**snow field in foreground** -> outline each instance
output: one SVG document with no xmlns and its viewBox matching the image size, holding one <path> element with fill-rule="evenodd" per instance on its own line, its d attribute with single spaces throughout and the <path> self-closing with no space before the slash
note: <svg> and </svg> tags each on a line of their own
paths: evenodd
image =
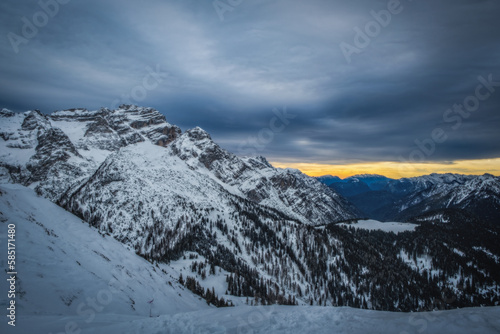
<svg viewBox="0 0 500 334">
<path fill-rule="evenodd" d="M 166 315 L 151 318 L 113 314 L 99 314 L 93 323 L 81 326 L 81 334 L 108 334 L 121 333 L 125 334 L 204 333 L 280 333 L 284 334 L 325 333 L 344 333 L 397 334 L 418 333 L 455 334 L 487 334 L 500 332 L 500 307 L 470 308 L 457 310 L 420 313 L 395 313 L 347 308 L 295 306 L 241 306 L 232 308 L 214 309 L 205 309 L 199 311 Z M 63 323 L 70 321 L 78 321 L 77 317 L 42 317 L 32 316 L 25 319 L 26 326 L 21 326 L 27 331 L 18 333 L 48 333 L 54 328 L 64 328 Z"/>
</svg>

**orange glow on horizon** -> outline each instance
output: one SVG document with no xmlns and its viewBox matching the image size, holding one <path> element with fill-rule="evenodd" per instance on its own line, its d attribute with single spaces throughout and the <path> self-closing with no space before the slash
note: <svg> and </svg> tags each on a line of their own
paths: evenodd
<svg viewBox="0 0 500 334">
<path fill-rule="evenodd" d="M 494 159 L 468 160 L 454 161 L 450 163 L 411 163 L 387 162 L 332 164 L 306 163 L 294 163 L 270 162 L 274 167 L 283 168 L 295 168 L 310 176 L 334 175 L 343 178 L 358 174 L 379 174 L 396 179 L 406 177 L 412 177 L 431 174 L 432 173 L 452 173 L 463 174 L 480 175 L 487 173 L 500 177 L 500 158 Z"/>
</svg>

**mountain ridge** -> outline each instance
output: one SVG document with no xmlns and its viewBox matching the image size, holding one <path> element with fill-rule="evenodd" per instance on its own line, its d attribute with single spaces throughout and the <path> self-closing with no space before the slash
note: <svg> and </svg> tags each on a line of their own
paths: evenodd
<svg viewBox="0 0 500 334">
<path fill-rule="evenodd" d="M 151 108 L 139 107 L 131 105 L 123 105 L 114 111 L 104 108 L 95 111 L 79 108 L 57 111 L 49 115 L 44 115 L 38 111 L 31 111 L 21 114 L 16 114 L 5 111 L 1 116 L 10 123 L 1 133 L 4 140 L 6 154 L 1 157 L 0 162 L 3 177 L 27 185 L 39 182 L 35 187 L 38 193 L 42 194 L 54 201 L 59 201 L 62 194 L 96 171 L 108 156 L 124 147 L 141 142 L 149 142 L 157 146 L 168 147 L 172 156 L 179 156 L 191 169 L 205 167 L 212 174 L 235 191 L 237 195 L 247 197 L 252 200 L 273 207 L 277 205 L 305 223 L 312 223 L 316 220 L 323 225 L 327 220 L 343 220 L 352 218 L 357 214 L 356 209 L 334 192 L 312 181 L 313 179 L 301 173 L 291 173 L 286 170 L 274 169 L 264 158 L 240 158 L 226 151 L 213 142 L 209 134 L 198 126 L 183 132 L 178 127 L 167 122 L 164 115 Z M 307 200 L 303 194 L 300 201 L 307 203 L 299 212 L 291 212 L 282 201 L 298 202 L 289 191 L 301 193 L 302 189 L 293 186 L 294 182 L 298 182 L 305 188 L 315 188 L 309 193 L 324 192 L 328 196 Z M 4 157 L 9 156 L 15 148 L 29 149 L 24 159 L 10 161 Z M 319 211 L 325 204 L 329 208 L 328 212 L 336 212 L 323 219 Z M 317 210 L 308 209 L 318 206 Z M 279 187 L 281 190 L 271 191 Z"/>
</svg>

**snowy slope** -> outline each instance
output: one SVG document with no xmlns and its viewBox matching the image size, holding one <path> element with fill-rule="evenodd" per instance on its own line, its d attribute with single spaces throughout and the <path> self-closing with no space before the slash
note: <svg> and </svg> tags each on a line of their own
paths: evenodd
<svg viewBox="0 0 500 334">
<path fill-rule="evenodd" d="M 342 333 L 361 334 L 370 333 L 391 334 L 410 333 L 461 334 L 481 334 L 498 333 L 500 329 L 500 307 L 475 309 L 467 309 L 414 314 L 397 313 L 370 311 L 347 308 L 317 307 L 297 307 L 276 306 L 272 307 L 241 307 L 224 310 L 217 309 L 166 316 L 150 319 L 136 319 L 104 328 L 83 331 L 82 333 L 138 333 L 259 333 L 265 334 L 270 333 L 294 334 L 317 333 Z"/>
<path fill-rule="evenodd" d="M 254 267 L 256 272 L 271 282 L 283 284 L 279 281 L 294 279 L 298 284 L 305 275 L 298 270 L 303 260 L 298 261 L 290 249 L 296 249 L 299 241 L 295 235 L 285 236 L 303 230 L 302 224 L 276 210 L 235 195 L 232 188 L 217 178 L 211 177 L 209 172 L 201 173 L 195 169 L 186 168 L 185 161 L 161 147 L 144 142 L 128 146 L 109 156 L 96 173 L 76 191 L 61 200 L 62 205 L 105 233 L 128 245 L 138 253 L 149 258 L 161 260 L 177 260 L 175 250 L 189 251 L 212 257 L 212 262 L 225 259 L 224 267 L 236 272 L 235 261 Z M 287 265 L 282 271 L 273 270 L 262 264 L 256 265 L 256 259 L 266 253 L 270 262 L 286 261 Z M 272 238 L 276 243 L 272 250 L 267 245 L 251 246 L 259 238 Z M 291 293 L 288 287 L 281 291 Z M 284 249 L 289 249 L 288 254 L 283 254 Z"/>
<path fill-rule="evenodd" d="M 155 227 L 159 229 L 156 234 L 156 238 L 161 238 L 164 231 L 173 230 L 177 233 L 181 233 L 185 226 L 177 225 L 179 221 L 187 222 L 187 217 L 193 217 L 193 212 L 206 212 L 206 217 L 226 216 L 234 210 L 231 201 L 236 198 L 215 180 L 186 167 L 185 163 L 180 158 L 170 155 L 166 149 L 144 142 L 129 146 L 112 155 L 104 162 L 96 173 L 74 193 L 61 201 L 63 205 L 104 231 L 108 231 L 118 239 L 135 246 L 142 247 L 146 245 L 141 241 L 147 237 L 144 232 L 146 227 Z M 142 249 L 141 253 L 148 253 L 150 249 Z"/>
<path fill-rule="evenodd" d="M 65 316 L 73 317 L 78 325 L 83 328 L 90 325 L 95 325 L 94 316 L 105 318 L 107 314 L 114 313 L 126 316 L 149 316 L 149 306 L 147 302 L 154 298 L 152 310 L 154 314 L 172 314 L 203 309 L 209 306 L 177 283 L 178 274 L 173 272 L 164 264 L 155 266 L 137 255 L 123 244 L 108 236 L 102 235 L 98 231 L 66 211 L 45 199 L 37 196 L 32 190 L 18 185 L 4 185 L 0 185 L 0 239 L 4 246 L 7 239 L 7 224 L 16 224 L 16 261 L 18 274 L 16 303 L 19 324 L 27 325 L 29 316 L 37 316 L 41 319 L 57 319 L 57 324 L 45 331 L 64 331 Z M 1 291 L 8 291 L 6 279 L 1 279 Z M 0 267 L 7 268 L 6 256 L 1 256 Z M 7 305 L 7 294 L 1 294 L 1 305 Z M 6 321 L 2 320 L 1 328 L 6 328 Z M 16 333 L 29 333 L 21 330 Z"/>
</svg>

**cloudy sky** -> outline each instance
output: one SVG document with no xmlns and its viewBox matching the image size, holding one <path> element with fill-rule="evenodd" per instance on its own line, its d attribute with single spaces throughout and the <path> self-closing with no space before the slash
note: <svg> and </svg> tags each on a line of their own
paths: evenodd
<svg viewBox="0 0 500 334">
<path fill-rule="evenodd" d="M 357 1 L 315 0 L 218 0 L 214 1 L 178 0 L 145 1 L 10 0 L 0 3 L 0 106 L 16 111 L 38 109 L 46 113 L 75 106 L 94 109 L 128 103 L 153 107 L 164 113 L 168 121 L 185 129 L 199 126 L 207 130 L 220 145 L 237 154 L 264 155 L 277 166 L 297 167 L 313 175 L 332 173 L 343 176 L 359 173 L 382 173 L 394 177 L 438 172 L 485 173 L 500 174 L 500 2 L 493 0 L 470 1 L 458 0 L 429 1 L 423 0 Z"/>
</svg>

